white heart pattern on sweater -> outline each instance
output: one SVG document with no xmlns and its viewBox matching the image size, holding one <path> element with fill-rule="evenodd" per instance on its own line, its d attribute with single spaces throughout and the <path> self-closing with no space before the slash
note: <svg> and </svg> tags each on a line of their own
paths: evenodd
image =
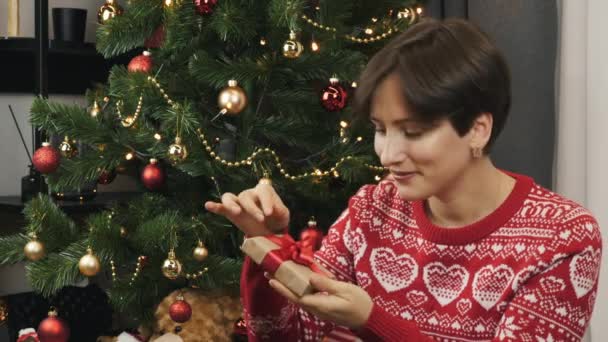
<svg viewBox="0 0 608 342">
<path fill-rule="evenodd" d="M 408 300 L 413 306 L 417 307 L 425 303 L 428 299 L 427 295 L 424 292 L 416 290 L 412 290 L 405 296 Z"/>
<path fill-rule="evenodd" d="M 587 294 L 595 285 L 597 277 L 599 272 L 599 268 L 601 253 L 599 249 L 595 250 L 591 247 L 587 247 L 584 252 L 573 257 L 569 265 L 570 280 L 573 285 L 577 298 L 580 298 Z"/>
<path fill-rule="evenodd" d="M 472 306 L 472 302 L 468 299 L 464 298 L 460 300 L 459 300 L 456 305 L 458 310 L 460 314 L 464 316 L 471 308 Z"/>
<path fill-rule="evenodd" d="M 438 302 L 443 306 L 447 305 L 457 298 L 465 288 L 469 279 L 469 272 L 463 267 L 457 264 L 447 267 L 439 262 L 434 262 L 425 266 L 423 270 L 423 279 L 426 286 L 429 291 Z"/>
<path fill-rule="evenodd" d="M 549 294 L 554 293 L 560 292 L 564 290 L 566 286 L 564 280 L 561 279 L 554 276 L 551 276 L 540 279 L 540 283 L 541 287 L 544 292 Z"/>
<path fill-rule="evenodd" d="M 489 310 L 497 303 L 504 292 L 507 288 L 514 277 L 514 272 L 509 266 L 502 264 L 498 266 L 488 265 L 480 269 L 475 275 L 473 281 L 473 298 L 483 307 L 487 310 Z"/>
<path fill-rule="evenodd" d="M 365 237 L 361 228 L 359 227 L 352 229 L 351 227 L 347 227 L 344 232 L 343 236 L 344 240 L 344 244 L 347 249 L 353 256 L 355 266 L 361 258 L 365 252 L 367 247 L 367 243 Z"/>
<path fill-rule="evenodd" d="M 367 273 L 363 272 L 356 272 L 356 280 L 358 285 L 365 289 L 371 284 L 371 279 L 369 275 Z"/>
<path fill-rule="evenodd" d="M 370 261 L 372 272 L 374 276 L 385 290 L 390 293 L 396 291 L 407 288 L 415 279 L 418 275 L 418 266 L 415 260 L 409 254 L 396 255 L 392 249 L 388 248 L 376 248 L 371 251 Z"/>
</svg>

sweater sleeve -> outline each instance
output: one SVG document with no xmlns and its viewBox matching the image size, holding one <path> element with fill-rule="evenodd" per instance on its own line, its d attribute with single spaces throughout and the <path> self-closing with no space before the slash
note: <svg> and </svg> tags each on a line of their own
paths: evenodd
<svg viewBox="0 0 608 342">
<path fill-rule="evenodd" d="M 499 324 L 494 341 L 536 341 L 540 342 L 567 341 L 580 341 L 583 337 L 590 320 L 596 297 L 602 250 L 602 242 L 598 225 L 594 218 L 589 215 L 581 221 L 565 226 L 560 232 L 555 242 L 560 252 L 555 255 L 552 262 L 527 280 L 518 290 L 506 309 Z"/>
<path fill-rule="evenodd" d="M 590 215 L 585 215 L 580 219 L 566 223 L 558 231 L 552 247 L 556 252 L 550 263 L 541 263 L 530 272 L 530 277 L 522 284 L 512 285 L 519 287 L 504 311 L 492 341 L 528 341 L 543 342 L 566 341 L 580 341 L 583 337 L 590 320 L 596 296 L 602 251 L 602 241 L 599 228 L 595 219 Z M 436 341 L 430 337 L 423 334 L 413 321 L 408 321 L 387 312 L 375 305 L 366 325 L 356 334 L 365 341 Z"/>
<path fill-rule="evenodd" d="M 241 276 L 241 298 L 245 312 L 245 319 L 247 324 L 249 341 L 319 341 L 335 327 L 333 323 L 321 320 L 288 301 L 269 286 L 268 281 L 263 274 L 263 270 L 248 257 L 246 256 Z M 351 225 L 350 205 L 332 226 L 323 241 L 322 247 L 315 255 L 316 260 L 334 275 L 337 280 L 354 283 L 353 258 L 346 248 L 342 239 L 343 232 Z"/>
</svg>

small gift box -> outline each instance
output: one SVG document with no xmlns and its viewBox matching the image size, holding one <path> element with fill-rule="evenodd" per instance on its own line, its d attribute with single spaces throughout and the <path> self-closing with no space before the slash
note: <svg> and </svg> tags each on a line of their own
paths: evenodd
<svg viewBox="0 0 608 342">
<path fill-rule="evenodd" d="M 313 293 L 314 289 L 310 283 L 310 277 L 312 273 L 318 273 L 323 275 L 330 276 L 329 272 L 313 260 L 313 249 L 303 248 L 300 242 L 296 243 L 289 235 L 273 235 L 271 236 L 262 236 L 245 239 L 240 249 L 253 260 L 257 264 L 297 295 L 300 296 Z"/>
</svg>

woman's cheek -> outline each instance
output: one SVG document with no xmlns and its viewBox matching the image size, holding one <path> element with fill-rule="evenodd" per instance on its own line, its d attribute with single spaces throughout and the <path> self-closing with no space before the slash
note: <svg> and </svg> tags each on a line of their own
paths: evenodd
<svg viewBox="0 0 608 342">
<path fill-rule="evenodd" d="M 374 137 L 374 148 L 375 152 L 379 158 L 381 156 L 383 148 L 384 148 L 385 138 L 383 135 L 377 132 Z"/>
</svg>

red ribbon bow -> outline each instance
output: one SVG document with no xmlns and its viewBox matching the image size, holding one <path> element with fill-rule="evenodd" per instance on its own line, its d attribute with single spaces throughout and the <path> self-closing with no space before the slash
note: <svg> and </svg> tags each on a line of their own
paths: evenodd
<svg viewBox="0 0 608 342">
<path fill-rule="evenodd" d="M 266 238 L 280 246 L 280 248 L 273 250 L 266 254 L 261 264 L 262 268 L 269 273 L 274 274 L 283 262 L 291 260 L 297 263 L 311 268 L 314 272 L 324 274 L 315 262 L 314 264 L 314 252 L 312 248 L 307 248 L 312 244 L 306 240 L 295 242 L 291 236 L 287 234 L 280 236 L 274 235 L 266 236 Z"/>
</svg>

